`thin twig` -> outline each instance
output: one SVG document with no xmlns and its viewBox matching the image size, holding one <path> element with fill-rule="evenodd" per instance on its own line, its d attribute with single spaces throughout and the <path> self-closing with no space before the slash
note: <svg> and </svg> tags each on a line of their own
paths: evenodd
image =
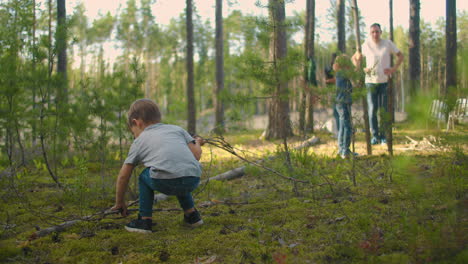
<svg viewBox="0 0 468 264">
<path fill-rule="evenodd" d="M 204 138 L 205 142 L 209 144 L 219 148 L 237 157 L 243 161 L 255 166 L 259 167 L 263 169 L 271 172 L 282 178 L 292 181 L 297 182 L 305 183 L 309 183 L 309 181 L 300 180 L 295 178 L 286 176 L 275 170 L 265 166 L 261 164 L 257 161 L 252 161 L 238 154 L 232 146 L 227 142 L 226 142 L 222 136 L 218 136 L 213 138 L 205 139 Z"/>
</svg>

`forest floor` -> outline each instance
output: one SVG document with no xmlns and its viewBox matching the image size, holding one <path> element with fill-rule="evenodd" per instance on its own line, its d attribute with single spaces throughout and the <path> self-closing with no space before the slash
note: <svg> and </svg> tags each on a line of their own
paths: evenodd
<svg viewBox="0 0 468 264">
<path fill-rule="evenodd" d="M 270 142 L 259 139 L 262 131 L 233 132 L 224 137 L 242 158 L 252 161 L 263 159 L 262 165 L 269 170 L 246 163 L 229 153 L 209 145 L 204 146 L 203 166 L 204 170 L 202 178 L 206 179 L 247 164 L 245 176 L 227 181 L 210 181 L 199 186 L 194 195 L 205 224 L 195 229 L 184 226 L 177 201 L 172 197 L 154 205 L 154 225 L 152 234 L 129 233 L 122 227 L 137 215 L 123 218 L 118 215 L 97 215 L 113 205 L 115 180 L 120 164 L 113 158 L 104 164 L 75 157 L 64 163 L 58 174 L 65 188 L 56 188 L 39 160 L 24 168 L 13 176 L 0 178 L 0 262 L 7 263 L 290 263 L 468 263 L 468 157 L 468 126 L 460 125 L 453 131 L 410 129 L 404 124 L 398 124 L 394 132 L 394 156 L 388 156 L 386 146 L 379 145 L 373 146 L 373 155 L 367 155 L 363 133 L 357 133 L 354 151 L 360 154 L 357 158 L 345 160 L 337 157 L 336 140 L 328 133 L 318 133 L 319 143 L 302 150 L 292 150 L 294 145 L 306 139 L 299 137 L 289 139 L 289 164 L 281 141 Z M 71 220 L 81 220 L 70 227 L 42 236 L 40 231 Z M 127 200 L 136 200 L 135 176 Z"/>
</svg>

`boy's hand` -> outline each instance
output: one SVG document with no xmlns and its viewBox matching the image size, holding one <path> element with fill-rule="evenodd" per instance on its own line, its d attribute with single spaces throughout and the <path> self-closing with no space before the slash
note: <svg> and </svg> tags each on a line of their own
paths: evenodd
<svg viewBox="0 0 468 264">
<path fill-rule="evenodd" d="M 190 133 L 189 133 L 193 138 L 196 142 L 194 143 L 198 143 L 201 146 L 203 146 L 206 142 L 202 137 L 196 134 Z"/>
<path fill-rule="evenodd" d="M 197 143 L 199 143 L 200 146 L 203 146 L 206 142 L 203 138 L 197 135 L 194 135 L 194 138 Z"/>
<path fill-rule="evenodd" d="M 123 204 L 116 204 L 109 210 L 114 211 L 118 211 L 121 215 L 125 217 L 128 216 L 127 207 L 125 203 Z"/>
</svg>

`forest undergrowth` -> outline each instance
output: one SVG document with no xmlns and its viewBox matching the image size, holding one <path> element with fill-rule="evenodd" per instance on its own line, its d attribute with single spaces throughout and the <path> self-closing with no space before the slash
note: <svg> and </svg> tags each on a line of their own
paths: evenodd
<svg viewBox="0 0 468 264">
<path fill-rule="evenodd" d="M 398 130 L 395 134 L 395 156 L 386 155 L 385 146 L 375 146 L 373 156 L 361 155 L 354 159 L 344 160 L 336 156 L 336 142 L 329 134 L 318 133 L 321 142 L 306 149 L 285 151 L 282 142 L 266 142 L 258 139 L 262 131 L 238 132 L 226 135 L 225 140 L 238 150 L 238 154 L 252 161 L 267 157 L 261 164 L 277 174 L 255 165 L 249 165 L 230 154 L 206 145 L 202 162 L 204 169 L 203 180 L 247 164 L 245 176 L 227 181 L 209 181 L 200 185 L 194 195 L 205 224 L 194 230 L 183 225 L 181 212 L 176 199 L 170 198 L 155 204 L 153 234 L 128 233 L 122 226 L 136 216 L 136 212 L 125 219 L 115 214 L 104 216 L 96 213 L 103 212 L 113 205 L 115 180 L 120 165 L 118 160 L 109 158 L 105 168 L 99 163 L 75 156 L 63 163 L 59 172 L 64 188 L 60 189 L 53 183 L 39 158 L 13 175 L 3 175 L 0 181 L 0 262 L 9 263 L 343 263 L 467 263 L 468 183 L 467 130 L 463 127 L 450 132 Z M 72 220 L 94 215 L 67 228 L 42 236 L 37 235 L 41 230 Z M 421 149 L 412 141 L 419 142 L 432 136 L 431 148 Z M 358 134 L 355 147 L 359 150 L 365 150 L 363 135 Z M 127 200 L 136 200 L 135 176 Z M 293 138 L 290 143 L 301 142 L 302 138 Z M 288 181 L 279 174 L 294 179 Z"/>
</svg>

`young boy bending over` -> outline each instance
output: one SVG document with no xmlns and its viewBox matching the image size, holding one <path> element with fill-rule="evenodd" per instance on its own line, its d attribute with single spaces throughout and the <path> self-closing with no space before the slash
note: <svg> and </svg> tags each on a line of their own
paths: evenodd
<svg viewBox="0 0 468 264">
<path fill-rule="evenodd" d="M 150 233 L 152 225 L 152 209 L 155 191 L 168 195 L 175 195 L 184 211 L 184 222 L 192 226 L 197 226 L 204 223 L 195 207 L 191 192 L 199 185 L 201 173 L 201 165 L 199 161 L 202 153 L 201 146 L 203 139 L 199 137 L 192 138 L 187 131 L 178 126 L 161 123 L 161 114 L 158 107 L 151 99 L 139 99 L 132 104 L 128 112 L 128 125 L 135 138 L 128 155 L 119 173 L 116 185 L 116 201 L 111 210 L 120 210 L 123 217 L 127 215 L 127 208 L 124 197 L 133 169 L 140 163 L 146 167 L 139 176 L 139 213 L 138 218 L 128 223 L 125 227 L 128 231 Z"/>
</svg>

